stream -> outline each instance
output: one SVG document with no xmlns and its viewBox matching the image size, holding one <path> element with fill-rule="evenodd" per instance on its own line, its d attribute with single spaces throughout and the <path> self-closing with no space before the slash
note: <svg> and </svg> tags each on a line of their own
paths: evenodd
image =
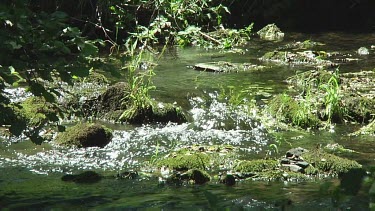
<svg viewBox="0 0 375 211">
<path fill-rule="evenodd" d="M 183 209 L 196 210 L 214 209 L 247 210 L 368 210 L 370 201 L 369 192 L 370 183 L 355 184 L 359 190 L 355 194 L 340 191 L 340 179 L 334 178 L 299 182 L 257 181 L 242 181 L 231 187 L 213 182 L 204 185 L 183 186 L 159 184 L 157 178 L 128 180 L 113 177 L 120 172 L 139 168 L 142 162 L 148 160 L 153 156 L 163 156 L 172 149 L 195 144 L 229 144 L 239 148 L 240 156 L 244 158 L 264 158 L 270 150 L 269 145 L 275 142 L 275 137 L 271 136 L 262 124 L 240 110 L 234 110 L 226 103 L 218 100 L 221 89 L 231 87 L 246 89 L 258 100 L 266 100 L 276 94 L 283 93 L 289 86 L 283 81 L 299 72 L 311 69 L 306 67 L 273 65 L 264 72 L 216 73 L 193 70 L 187 66 L 202 62 L 221 61 L 262 64 L 258 59 L 265 53 L 290 42 L 309 40 L 325 43 L 319 50 L 330 51 L 338 51 L 344 54 L 350 54 L 360 60 L 340 65 L 340 72 L 352 72 L 364 70 L 371 70 L 375 68 L 375 50 L 370 48 L 375 42 L 375 34 L 328 33 L 315 34 L 288 33 L 281 43 L 268 42 L 254 38 L 244 49 L 244 54 L 224 52 L 199 48 L 175 48 L 167 49 L 156 66 L 153 82 L 157 89 L 151 93 L 153 97 L 164 102 L 177 103 L 188 113 L 189 121 L 183 124 L 149 125 L 136 126 L 104 123 L 115 131 L 112 142 L 103 148 L 69 149 L 46 143 L 39 145 L 17 139 L 0 140 L 0 208 L 19 209 L 124 209 L 135 210 L 152 209 L 179 210 Z M 357 137 L 342 135 L 359 128 L 352 125 L 337 125 L 333 131 L 292 131 L 280 133 L 280 137 L 285 141 L 279 147 L 279 154 L 273 155 L 280 157 L 290 148 L 301 146 L 305 148 L 337 143 L 356 152 L 345 156 L 358 162 L 368 169 L 375 167 L 375 137 Z M 90 169 L 106 177 L 94 184 L 80 184 L 63 182 L 61 176 L 71 173 L 76 174 Z M 360 56 L 356 54 L 357 49 L 363 46 L 370 50 L 370 55 Z"/>
</svg>

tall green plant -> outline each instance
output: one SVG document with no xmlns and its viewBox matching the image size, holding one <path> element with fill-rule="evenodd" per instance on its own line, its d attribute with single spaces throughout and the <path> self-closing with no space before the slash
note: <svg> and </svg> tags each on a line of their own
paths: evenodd
<svg viewBox="0 0 375 211">
<path fill-rule="evenodd" d="M 128 42 L 128 51 L 131 56 L 131 59 L 127 68 L 128 70 L 128 83 L 130 87 L 129 93 L 128 92 L 125 99 L 123 99 L 126 107 L 127 108 L 122 114 L 119 118 L 120 121 L 125 121 L 125 120 L 134 118 L 138 113 L 152 108 L 153 104 L 150 95 L 150 91 L 156 88 L 152 82 L 152 77 L 155 75 L 152 69 L 149 69 L 145 72 L 137 72 L 138 68 L 140 65 L 144 51 L 142 47 L 140 52 L 136 51 L 137 45 L 137 38 L 136 41 L 130 45 Z"/>
<path fill-rule="evenodd" d="M 339 79 L 339 74 L 337 69 L 336 71 L 330 78 L 327 83 L 322 84 L 318 87 L 325 92 L 324 95 L 324 99 L 325 111 L 324 113 L 327 118 L 328 123 L 332 123 L 333 118 L 335 117 L 340 121 L 341 121 L 346 113 L 346 110 L 341 101 L 342 101 L 340 92 Z"/>
</svg>

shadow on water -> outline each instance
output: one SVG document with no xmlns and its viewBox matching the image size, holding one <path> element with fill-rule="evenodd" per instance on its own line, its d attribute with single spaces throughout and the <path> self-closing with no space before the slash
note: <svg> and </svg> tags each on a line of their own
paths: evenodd
<svg viewBox="0 0 375 211">
<path fill-rule="evenodd" d="M 115 179 L 114 175 L 123 170 L 139 168 L 140 163 L 151 158 L 157 150 L 161 156 L 176 147 L 197 144 L 230 144 L 240 148 L 239 154 L 246 158 L 264 158 L 273 139 L 260 123 L 223 103 L 217 99 L 219 89 L 228 87 L 245 88 L 260 100 L 287 90 L 287 84 L 282 82 L 288 77 L 307 68 L 275 65 L 265 72 L 257 73 L 219 74 L 197 71 L 186 67 L 199 62 L 217 61 L 261 63 L 258 58 L 266 52 L 293 41 L 311 40 L 326 43 L 320 50 L 329 51 L 337 51 L 353 54 L 361 45 L 370 48 L 370 43 L 375 43 L 375 37 L 370 34 L 360 35 L 327 33 L 321 34 L 306 34 L 290 33 L 281 44 L 254 39 L 250 45 L 245 47 L 245 55 L 240 55 L 196 48 L 172 48 L 164 54 L 155 71 L 154 83 L 158 89 L 152 93 L 156 99 L 168 102 L 176 102 L 188 111 L 191 121 L 185 124 L 149 125 L 138 126 L 120 125 L 107 125 L 115 129 L 113 141 L 104 148 L 74 149 L 65 149 L 49 144 L 35 146 L 27 142 L 5 140 L 0 142 L 0 208 L 21 209 L 80 209 L 84 208 L 103 209 L 146 209 L 150 208 L 171 210 L 190 209 L 275 210 L 368 210 L 370 200 L 368 194 L 371 179 L 364 177 L 364 172 L 350 172 L 335 179 L 326 178 L 321 180 L 298 182 L 284 182 L 244 181 L 230 187 L 215 182 L 200 186 L 176 186 L 159 184 L 156 178 L 140 180 Z M 356 153 L 341 155 L 359 162 L 369 169 L 375 165 L 375 137 L 350 137 L 343 135 L 347 130 L 354 130 L 351 126 L 337 126 L 334 133 L 320 131 L 310 132 L 289 132 L 280 134 L 281 138 L 286 141 L 279 149 L 282 153 L 292 147 L 302 146 L 307 148 L 336 143 L 340 144 Z M 340 67 L 341 72 L 368 70 L 375 68 L 374 50 L 371 50 L 370 55 L 365 57 L 354 56 L 360 60 Z M 87 184 L 81 183 L 79 177 L 63 176 L 69 174 L 78 175 L 89 170 L 93 181 Z"/>
</svg>

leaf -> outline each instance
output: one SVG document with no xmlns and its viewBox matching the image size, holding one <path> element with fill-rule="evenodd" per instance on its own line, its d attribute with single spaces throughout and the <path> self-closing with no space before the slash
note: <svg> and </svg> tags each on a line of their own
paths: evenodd
<svg viewBox="0 0 375 211">
<path fill-rule="evenodd" d="M 22 48 L 22 45 L 18 44 L 14 41 L 9 41 L 5 43 L 8 44 L 12 47 L 13 50 L 16 50 Z"/>
<path fill-rule="evenodd" d="M 57 128 L 58 132 L 64 132 L 66 129 L 66 127 L 61 125 L 57 125 Z"/>
<path fill-rule="evenodd" d="M 29 137 L 29 138 L 33 143 L 38 145 L 42 144 L 45 140 L 44 138 L 37 134 L 39 133 L 35 132 L 30 136 Z"/>
<path fill-rule="evenodd" d="M 94 45 L 91 41 L 85 41 L 83 45 L 80 45 L 80 49 L 82 54 L 87 57 L 88 56 L 90 56 L 98 54 L 99 49 L 98 48 L 98 47 Z"/>
<path fill-rule="evenodd" d="M 55 102 L 56 100 L 55 96 L 46 90 L 43 92 L 42 93 L 42 94 L 44 98 L 47 102 Z"/>
<path fill-rule="evenodd" d="M 46 92 L 46 90 L 43 85 L 42 85 L 39 83 L 31 81 L 30 85 L 28 89 L 33 95 L 38 96 L 42 96 L 42 93 Z"/>
<path fill-rule="evenodd" d="M 52 17 L 56 17 L 58 19 L 64 19 L 68 17 L 68 16 L 65 12 L 59 11 L 57 11 L 51 14 Z"/>
<path fill-rule="evenodd" d="M 89 68 L 81 67 L 80 68 L 76 68 L 72 73 L 73 76 L 71 77 L 74 79 L 76 79 L 76 77 L 87 77 L 89 75 L 90 71 L 90 69 Z"/>
<path fill-rule="evenodd" d="M 49 120 L 55 122 L 59 121 L 59 119 L 57 115 L 56 114 L 48 113 L 50 114 L 45 114 L 48 119 Z"/>
</svg>

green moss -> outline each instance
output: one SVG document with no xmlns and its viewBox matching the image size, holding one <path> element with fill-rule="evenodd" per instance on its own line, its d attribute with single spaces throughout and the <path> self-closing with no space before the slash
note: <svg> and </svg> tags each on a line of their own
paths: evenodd
<svg viewBox="0 0 375 211">
<path fill-rule="evenodd" d="M 319 171 L 322 172 L 336 175 L 341 173 L 345 173 L 352 169 L 361 168 L 363 167 L 360 164 L 355 161 L 349 160 L 345 158 L 342 158 L 332 154 L 327 153 L 321 150 L 314 150 L 316 151 L 312 151 L 306 152 L 303 156 L 304 160 L 309 163 Z M 314 171 L 314 168 L 310 170 Z"/>
<path fill-rule="evenodd" d="M 60 145 L 69 146 L 86 147 L 90 147 L 94 146 L 103 147 L 111 141 L 112 135 L 112 131 L 104 126 L 98 124 L 88 123 L 80 123 L 76 125 L 67 129 L 65 132 L 59 133 L 55 140 L 56 143 Z"/>
<path fill-rule="evenodd" d="M 317 128 L 321 124 L 321 120 L 315 115 L 317 114 L 312 113 L 315 109 L 313 104 L 310 103 L 305 100 L 297 100 L 293 98 L 286 94 L 281 94 L 276 96 L 270 101 L 268 109 L 270 114 L 274 117 L 279 121 L 297 126 L 303 128 Z"/>
<path fill-rule="evenodd" d="M 375 113 L 375 99 L 361 96 L 357 96 L 355 97 L 346 97 L 343 99 L 345 107 L 346 105 L 348 112 L 348 113 L 353 120 L 360 123 L 367 123 L 372 120 L 373 116 Z"/>
<path fill-rule="evenodd" d="M 153 122 L 164 123 L 171 122 L 182 123 L 187 121 L 187 119 L 181 108 L 172 104 L 168 103 L 163 103 L 155 101 L 151 101 L 149 106 L 142 107 L 138 107 L 134 105 L 129 106 L 120 117 L 119 121 L 124 122 L 133 123 L 137 124 Z"/>
<path fill-rule="evenodd" d="M 275 160 L 252 160 L 248 161 L 242 161 L 237 164 L 234 169 L 236 171 L 242 173 L 256 173 L 271 170 L 278 168 L 279 164 L 279 162 Z"/>
<path fill-rule="evenodd" d="M 194 169 L 207 170 L 209 167 L 210 163 L 210 159 L 209 155 L 206 154 L 201 152 L 193 152 L 186 150 L 180 150 L 178 151 L 170 154 L 166 157 L 156 162 L 157 166 L 161 167 L 162 166 L 166 166 L 172 169 L 179 170 L 185 170 Z"/>
<path fill-rule="evenodd" d="M 195 184 L 203 184 L 209 181 L 210 181 L 210 175 L 205 171 L 198 169 L 191 169 L 186 173 L 188 176 L 190 180 L 194 181 Z"/>
<path fill-rule="evenodd" d="M 89 76 L 84 78 L 83 81 L 83 82 L 90 83 L 105 84 L 109 84 L 109 80 L 102 74 L 95 72 L 90 72 Z"/>
<path fill-rule="evenodd" d="M 56 115 L 57 111 L 51 103 L 45 101 L 44 98 L 40 97 L 30 97 L 23 101 L 20 105 L 20 107 L 16 107 L 18 111 L 17 113 L 25 119 L 30 127 L 37 127 L 45 125 L 52 117 Z M 55 120 L 58 120 L 56 116 Z"/>
<path fill-rule="evenodd" d="M 349 134 L 352 135 L 375 135 L 375 120 L 372 121 L 372 122 L 365 126 L 361 128 L 357 131 L 353 133 Z"/>
</svg>

